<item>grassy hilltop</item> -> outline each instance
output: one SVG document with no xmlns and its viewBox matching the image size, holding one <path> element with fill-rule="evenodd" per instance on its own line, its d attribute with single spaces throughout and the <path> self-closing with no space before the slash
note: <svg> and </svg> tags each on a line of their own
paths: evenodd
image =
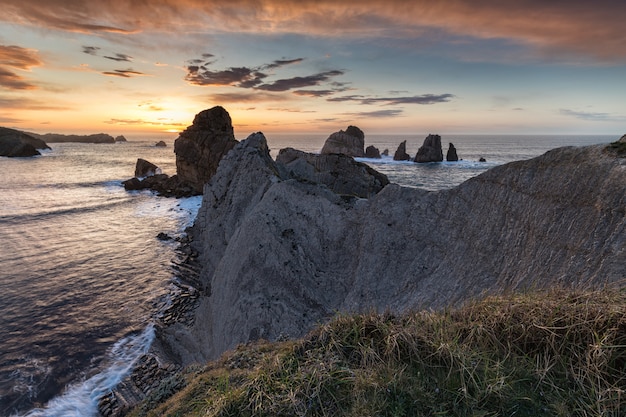
<svg viewBox="0 0 626 417">
<path fill-rule="evenodd" d="M 626 290 L 579 291 L 558 290 L 484 299 L 459 309 L 442 312 L 419 311 L 399 316 L 372 314 L 337 317 L 300 340 L 271 343 L 266 342 L 244 345 L 203 367 L 191 368 L 163 382 L 142 405 L 132 412 L 132 416 L 485 416 L 626 416 Z"/>
</svg>

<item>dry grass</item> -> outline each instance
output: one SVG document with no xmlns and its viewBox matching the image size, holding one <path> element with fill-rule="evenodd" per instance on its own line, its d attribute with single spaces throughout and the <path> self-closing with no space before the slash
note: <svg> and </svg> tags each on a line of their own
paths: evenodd
<svg viewBox="0 0 626 417">
<path fill-rule="evenodd" d="M 187 386 L 163 404 L 134 412 L 136 416 L 519 416 L 626 416 L 626 292 L 622 290 L 583 292 L 554 290 L 549 292 L 490 298 L 448 312 L 417 312 L 400 316 L 371 314 L 337 317 L 299 341 L 241 346 L 200 371 L 186 373 Z"/>
</svg>

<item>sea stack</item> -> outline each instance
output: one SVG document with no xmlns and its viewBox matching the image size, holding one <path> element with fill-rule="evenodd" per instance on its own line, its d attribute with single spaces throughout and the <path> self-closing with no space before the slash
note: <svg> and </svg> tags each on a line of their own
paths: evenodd
<svg viewBox="0 0 626 417">
<path fill-rule="evenodd" d="M 190 184 L 197 193 L 202 193 L 203 186 L 215 173 L 220 160 L 238 143 L 234 136 L 231 119 L 227 111 L 221 105 L 199 112 L 195 117 L 192 125 L 182 132 L 175 142 L 174 147 L 176 158 L 177 175 L 180 181 Z"/>
<path fill-rule="evenodd" d="M 364 148 L 364 134 L 362 130 L 355 126 L 349 126 L 345 131 L 341 130 L 330 135 L 326 141 L 321 151 L 321 154 L 342 154 L 353 157 L 362 157 L 365 155 Z"/>
<path fill-rule="evenodd" d="M 433 162 L 439 162 L 443 161 L 443 155 L 440 135 L 434 134 L 429 134 L 425 139 L 423 145 L 419 149 L 414 159 L 414 162 L 422 163 Z"/>
<path fill-rule="evenodd" d="M 446 161 L 457 161 L 459 160 L 455 146 L 451 143 L 450 142 L 446 157 Z"/>
<path fill-rule="evenodd" d="M 406 140 L 402 142 L 401 142 L 394 154 L 393 160 L 398 161 L 407 161 L 411 159 L 410 155 L 406 152 Z"/>
</svg>

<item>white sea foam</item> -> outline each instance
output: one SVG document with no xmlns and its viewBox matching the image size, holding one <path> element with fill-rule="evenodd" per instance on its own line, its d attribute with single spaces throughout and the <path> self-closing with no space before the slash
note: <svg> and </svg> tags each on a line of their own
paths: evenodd
<svg viewBox="0 0 626 417">
<path fill-rule="evenodd" d="M 99 373 L 82 382 L 69 386 L 62 395 L 53 399 L 43 408 L 32 410 L 23 416 L 27 417 L 83 417 L 98 416 L 98 400 L 116 386 L 124 377 L 130 373 L 136 361 L 147 352 L 154 338 L 154 327 L 150 324 L 143 332 L 123 338 L 114 345 L 108 355 L 108 365 Z"/>
</svg>

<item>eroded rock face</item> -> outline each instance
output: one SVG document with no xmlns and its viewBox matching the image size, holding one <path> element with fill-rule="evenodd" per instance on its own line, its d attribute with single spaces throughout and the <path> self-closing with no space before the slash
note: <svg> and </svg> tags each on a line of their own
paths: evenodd
<svg viewBox="0 0 626 417">
<path fill-rule="evenodd" d="M 440 135 L 430 134 L 425 138 L 423 145 L 419 148 L 417 153 L 414 159 L 414 162 L 422 163 L 433 162 L 439 162 L 443 161 L 443 155 Z"/>
<path fill-rule="evenodd" d="M 161 169 L 154 164 L 142 158 L 138 158 L 135 169 L 135 177 L 146 177 L 161 173 Z"/>
<path fill-rule="evenodd" d="M 39 149 L 50 149 L 44 141 L 17 130 L 1 127 L 0 128 L 0 156 L 15 157 L 27 157 L 40 155 Z"/>
<path fill-rule="evenodd" d="M 331 134 L 325 142 L 320 154 L 343 154 L 352 157 L 362 157 L 365 155 L 364 148 L 364 133 L 358 127 L 350 126 L 344 132 L 343 130 Z"/>
<path fill-rule="evenodd" d="M 411 159 L 410 155 L 406 152 L 406 140 L 402 142 L 401 142 L 394 154 L 394 155 L 393 159 L 397 161 L 407 161 Z"/>
<path fill-rule="evenodd" d="M 366 148 L 365 155 L 366 158 L 379 159 L 381 159 L 381 155 L 379 149 L 371 145 Z"/>
<path fill-rule="evenodd" d="M 285 177 L 326 185 L 333 192 L 340 195 L 367 198 L 377 193 L 389 183 L 387 177 L 371 168 L 367 165 L 356 161 L 352 158 L 342 154 L 318 155 L 304 152 L 290 148 L 280 150 L 276 160 L 280 167 L 286 169 Z"/>
<path fill-rule="evenodd" d="M 449 146 L 449 148 L 446 155 L 446 161 L 457 161 L 459 160 L 456 149 L 452 143 L 450 143 Z"/>
<path fill-rule="evenodd" d="M 204 185 L 214 175 L 221 160 L 238 142 L 234 136 L 231 119 L 227 111 L 219 106 L 198 113 L 195 117 L 192 125 L 182 132 L 175 142 L 174 149 L 176 156 L 177 175 L 180 181 L 190 184 L 196 192 L 201 193 Z"/>
<path fill-rule="evenodd" d="M 215 176 L 206 185 L 202 205 L 192 231 L 194 249 L 200 253 L 202 289 L 192 326 L 178 323 L 160 330 L 158 340 L 183 364 L 211 359 L 241 343 L 260 338 L 298 337 L 337 312 L 382 311 L 400 312 L 414 308 L 438 308 L 457 305 L 480 295 L 560 285 L 583 286 L 623 282 L 626 259 L 626 160 L 606 154 L 603 146 L 557 149 L 537 158 L 496 167 L 450 190 L 432 192 L 390 184 L 368 199 L 345 199 L 314 179 L 298 178 L 289 171 L 289 163 L 308 164 L 307 157 L 288 151 L 281 163 L 271 160 L 264 137 L 257 134 L 242 142 L 224 158 Z"/>
</svg>

